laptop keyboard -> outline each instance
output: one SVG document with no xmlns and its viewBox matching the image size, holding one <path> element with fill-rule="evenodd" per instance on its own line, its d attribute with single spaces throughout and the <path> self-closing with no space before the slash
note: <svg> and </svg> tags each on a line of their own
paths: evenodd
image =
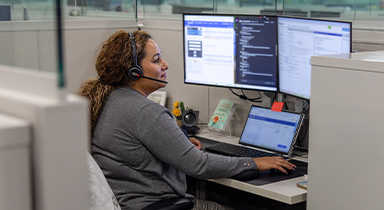
<svg viewBox="0 0 384 210">
<path fill-rule="evenodd" d="M 253 149 L 237 145 L 222 142 L 206 147 L 205 150 L 211 152 L 228 156 L 247 157 L 261 157 L 276 156 L 280 156 L 280 155 L 272 153 L 265 152 L 258 150 Z"/>
</svg>

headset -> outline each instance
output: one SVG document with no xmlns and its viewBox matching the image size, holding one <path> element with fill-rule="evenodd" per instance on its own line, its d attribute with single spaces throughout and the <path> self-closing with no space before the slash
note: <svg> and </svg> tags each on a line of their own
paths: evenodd
<svg viewBox="0 0 384 210">
<path fill-rule="evenodd" d="M 143 75 L 143 71 L 141 67 L 137 64 L 137 55 L 136 44 L 134 38 L 134 36 L 132 32 L 129 32 L 130 42 L 131 46 L 131 50 L 133 63 L 132 67 L 128 70 L 128 76 L 131 80 L 135 81 L 141 78 L 143 78 L 159 82 L 167 84 L 169 82 L 165 81 L 156 79 L 144 76 Z"/>
</svg>

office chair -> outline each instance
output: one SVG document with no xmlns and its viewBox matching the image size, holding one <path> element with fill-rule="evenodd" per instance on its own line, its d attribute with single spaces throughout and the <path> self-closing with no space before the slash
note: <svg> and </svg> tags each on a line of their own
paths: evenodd
<svg viewBox="0 0 384 210">
<path fill-rule="evenodd" d="M 110 187 L 103 173 L 100 168 L 91 155 L 87 151 L 87 159 L 89 170 L 90 183 L 89 184 L 89 192 L 90 196 L 91 210 L 121 210 L 117 200 Z M 194 204 L 192 200 L 188 198 L 180 197 L 176 197 L 162 200 L 149 205 L 141 210 L 189 210 L 193 208 Z"/>
</svg>

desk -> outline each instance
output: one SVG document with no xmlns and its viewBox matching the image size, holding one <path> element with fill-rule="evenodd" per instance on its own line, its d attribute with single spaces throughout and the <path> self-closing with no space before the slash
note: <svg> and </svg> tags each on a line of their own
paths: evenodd
<svg viewBox="0 0 384 210">
<path fill-rule="evenodd" d="M 307 191 L 297 187 L 297 182 L 301 181 L 305 181 L 304 176 L 299 177 L 277 182 L 263 185 L 254 185 L 244 182 L 228 178 L 216 179 L 209 179 L 208 181 L 217 183 L 233 188 L 257 195 L 272 199 L 278 201 L 288 204 L 294 204 L 306 201 Z M 200 133 L 196 135 L 196 136 L 214 140 L 216 141 L 237 144 L 239 140 L 239 138 L 203 129 Z M 292 159 L 308 162 L 306 158 L 301 158 L 297 157 Z M 199 191 L 204 191 L 204 183 L 199 183 L 200 187 Z M 200 193 L 200 198 L 204 199 L 204 193 Z"/>
</svg>

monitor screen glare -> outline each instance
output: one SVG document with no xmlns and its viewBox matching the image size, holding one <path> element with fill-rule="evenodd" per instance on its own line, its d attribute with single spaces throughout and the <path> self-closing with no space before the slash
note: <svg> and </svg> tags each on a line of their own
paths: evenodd
<svg viewBox="0 0 384 210">
<path fill-rule="evenodd" d="M 188 84 L 196 84 L 222 87 L 272 91 L 277 91 L 278 86 L 277 82 L 277 16 L 259 16 L 204 14 L 183 14 L 184 56 L 184 82 Z"/>
<path fill-rule="evenodd" d="M 280 92 L 306 99 L 310 99 L 311 75 L 311 55 L 323 55 L 349 53 L 351 52 L 351 22 L 334 21 L 318 20 L 301 18 L 285 17 L 278 17 L 278 34 L 279 78 L 279 88 Z"/>
</svg>

